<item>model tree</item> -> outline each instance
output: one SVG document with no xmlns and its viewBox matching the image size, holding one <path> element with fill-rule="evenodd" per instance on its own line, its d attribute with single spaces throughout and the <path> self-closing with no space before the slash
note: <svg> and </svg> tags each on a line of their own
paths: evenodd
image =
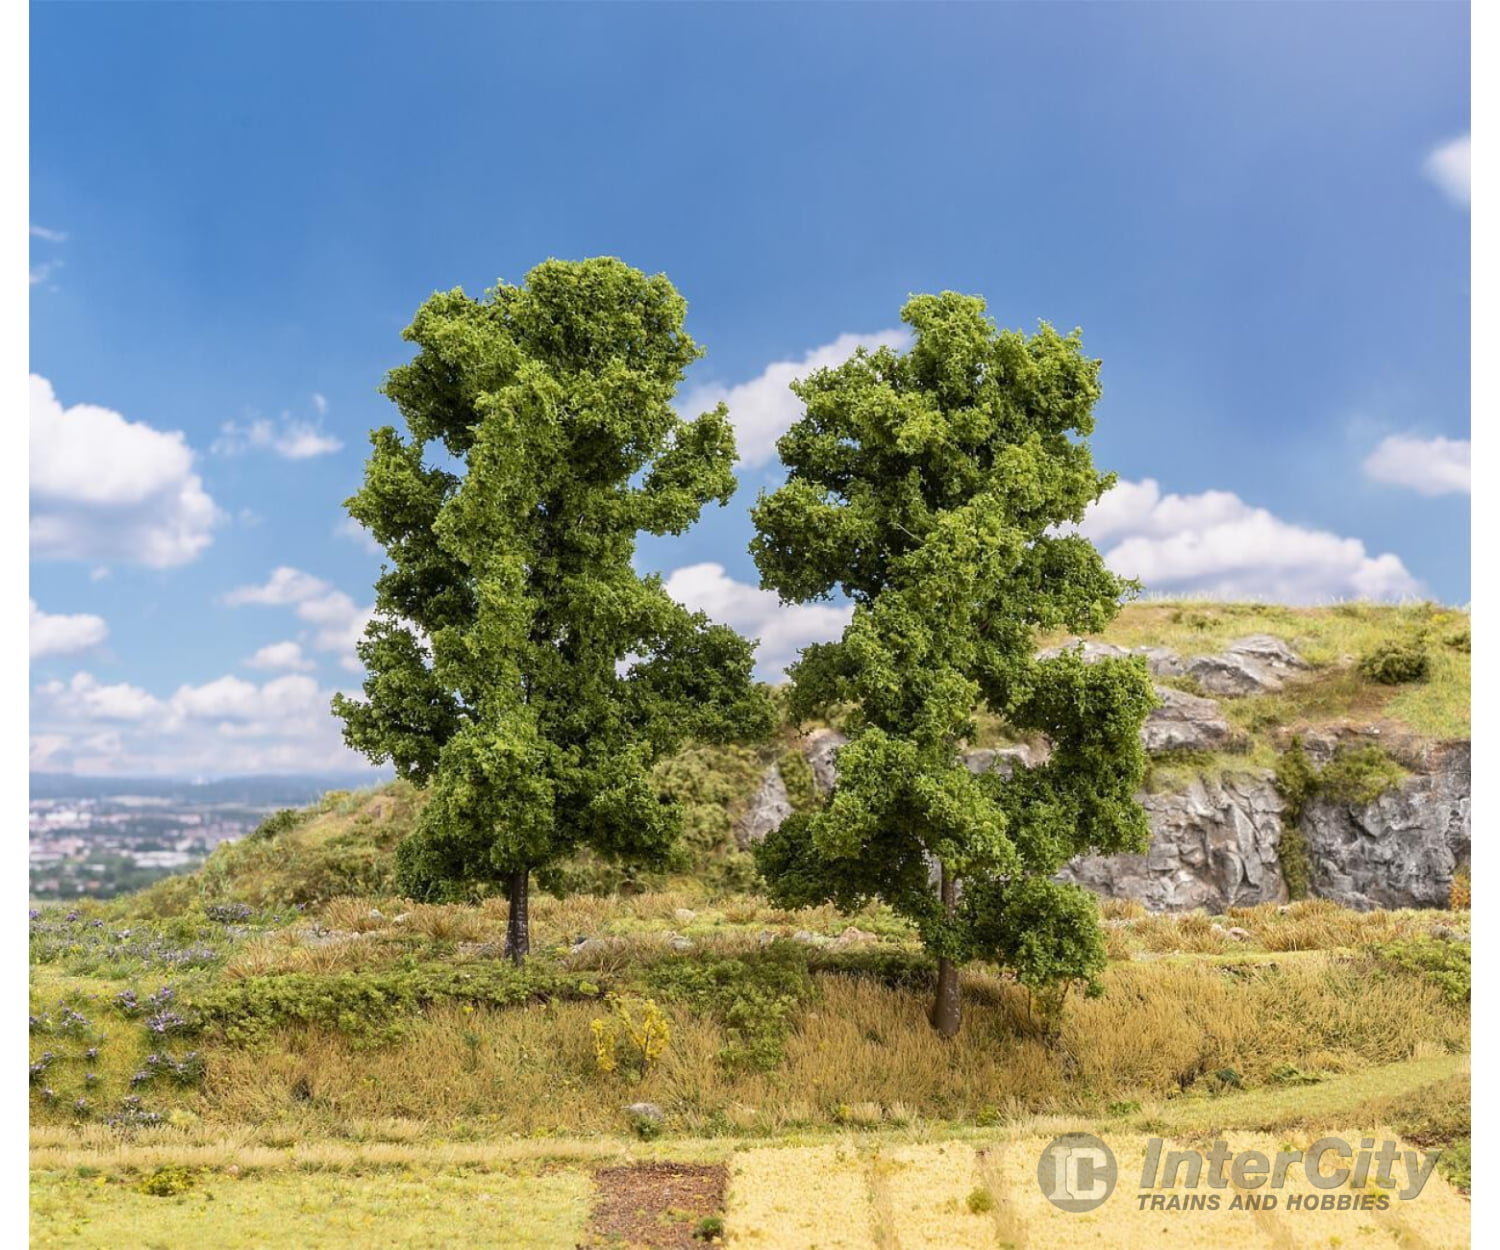
<svg viewBox="0 0 1500 1250">
<path fill-rule="evenodd" d="M 528 896 L 531 874 L 585 847 L 609 859 L 661 863 L 676 843 L 679 815 L 652 782 L 652 764 L 690 739 L 717 741 L 761 736 L 771 727 L 770 703 L 751 678 L 753 644 L 673 602 L 656 576 L 638 576 L 631 564 L 638 533 L 680 533 L 710 500 L 727 501 L 735 487 L 733 434 L 724 406 L 686 422 L 670 406 L 685 367 L 701 353 L 682 328 L 686 304 L 664 275 L 648 276 L 612 258 L 541 264 L 518 286 L 501 284 L 478 300 L 458 290 L 429 298 L 404 335 L 419 347 L 415 360 L 392 371 L 383 388 L 405 418 L 407 437 L 391 427 L 376 430 L 362 488 L 345 505 L 384 548 L 389 560 L 376 583 L 376 611 L 357 650 L 367 669 L 363 699 L 335 698 L 348 744 L 430 791 L 417 828 L 398 848 L 398 882 L 414 897 L 434 897 L 482 883 L 503 884 L 509 899 L 506 955 L 519 963 L 529 949 Z"/>
<path fill-rule="evenodd" d="M 1143 662 L 1135 658 L 1085 664 L 1074 651 L 1043 661 L 1035 657 L 1038 630 L 1099 631 L 1132 586 L 1110 573 L 1095 548 L 1070 528 L 1115 480 L 1095 470 L 1085 438 L 1092 431 L 1099 363 L 1083 356 L 1079 334 L 997 332 L 979 298 L 948 293 L 911 298 L 901 313 L 915 335 L 909 352 L 864 352 L 793 385 L 806 412 L 778 444 L 787 482 L 757 502 L 753 551 L 764 585 L 789 602 L 825 598 L 838 589 L 854 603 L 853 616 L 840 641 L 808 647 L 792 670 L 791 708 L 799 720 L 842 710 L 851 741 L 839 751 L 837 784 L 823 809 L 791 817 L 759 846 L 756 859 L 774 897 L 785 906 L 830 902 L 851 910 L 879 897 L 913 921 L 939 966 L 931 1023 L 946 1038 L 960 1027 L 959 965 L 977 956 L 1003 963 L 1031 988 L 1096 987 L 1105 957 L 1095 901 L 1086 892 L 1050 879 L 1075 854 L 1144 850 L 1148 828 L 1136 795 L 1145 771 L 1139 729 L 1156 699 Z M 1052 754 L 1037 767 L 973 775 L 959 757 L 984 708 L 1018 731 L 1046 734 Z"/>
</svg>

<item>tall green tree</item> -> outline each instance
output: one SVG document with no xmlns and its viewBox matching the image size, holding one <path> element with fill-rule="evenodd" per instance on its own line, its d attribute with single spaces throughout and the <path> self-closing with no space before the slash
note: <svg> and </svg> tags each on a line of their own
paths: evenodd
<svg viewBox="0 0 1500 1250">
<path fill-rule="evenodd" d="M 721 741 L 764 735 L 772 723 L 768 697 L 751 679 L 753 644 L 673 602 L 656 576 L 639 576 L 631 565 L 638 533 L 680 534 L 712 499 L 724 504 L 733 492 L 734 437 L 724 405 L 686 422 L 670 406 L 686 366 L 702 353 L 682 328 L 686 304 L 664 275 L 650 277 L 610 257 L 576 262 L 548 261 L 529 272 L 522 286 L 501 284 L 478 300 L 456 290 L 429 298 L 405 332 L 418 355 L 390 373 L 383 388 L 405 419 L 406 437 L 390 426 L 375 430 L 363 485 L 345 506 L 385 549 L 388 561 L 376 583 L 375 613 L 357 650 L 367 669 L 363 699 L 335 698 L 348 744 L 430 791 L 417 828 L 398 848 L 398 882 L 415 897 L 430 897 L 478 883 L 503 884 L 509 897 L 506 955 L 519 963 L 529 949 L 528 892 L 532 873 L 586 847 L 609 859 L 662 863 L 678 838 L 678 812 L 652 782 L 652 764 L 688 740 Z"/>
<path fill-rule="evenodd" d="M 1132 586 L 1110 573 L 1093 545 L 1069 529 L 1115 480 L 1096 471 L 1085 438 L 1092 430 L 1099 362 L 1084 357 L 1078 333 L 1063 338 L 1045 324 L 1032 336 L 995 330 L 981 298 L 945 293 L 912 297 L 900 314 L 915 336 L 909 352 L 868 351 L 793 384 L 806 412 L 778 444 L 788 479 L 755 506 L 753 552 L 765 586 L 792 602 L 847 595 L 855 609 L 840 641 L 808 647 L 792 670 L 791 708 L 798 719 L 846 709 L 851 740 L 838 754 L 838 782 L 823 809 L 790 818 L 758 847 L 757 861 L 774 897 L 787 906 L 831 902 L 850 910 L 878 897 L 914 922 L 940 968 L 931 1023 L 946 1038 L 960 1027 L 959 964 L 977 956 L 1002 962 L 1032 987 L 1096 986 L 1105 959 L 1096 903 L 1085 891 L 1050 880 L 1077 853 L 1144 850 L 1149 828 L 1135 796 L 1145 771 L 1139 730 L 1155 699 L 1143 661 L 1133 658 L 1085 664 L 1075 651 L 1038 661 L 1036 633 L 1060 627 L 1083 633 L 1101 630 Z M 959 758 L 984 707 L 1019 731 L 1039 731 L 1053 744 L 1046 764 L 974 776 Z"/>
</svg>

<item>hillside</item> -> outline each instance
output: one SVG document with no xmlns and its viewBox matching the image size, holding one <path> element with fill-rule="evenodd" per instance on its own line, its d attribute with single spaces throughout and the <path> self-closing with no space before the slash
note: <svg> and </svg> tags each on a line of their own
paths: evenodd
<svg viewBox="0 0 1500 1250">
<path fill-rule="evenodd" d="M 32 913 L 30 1027 L 34 1245 L 181 1244 L 209 1202 L 235 1214 L 213 1246 L 1054 1244 L 1072 1228 L 1036 1196 L 1035 1156 L 1059 1132 L 1087 1129 L 1135 1159 L 1152 1136 L 1306 1145 L 1324 1133 L 1377 1130 L 1441 1153 L 1423 1202 L 1378 1222 L 1385 1242 L 1455 1245 L 1468 1185 L 1469 926 L 1466 897 L 1444 881 L 1440 907 L 1288 899 L 1287 843 L 1315 858 L 1326 821 L 1438 804 L 1435 760 L 1468 735 L 1468 614 L 1428 606 L 1311 608 L 1139 603 L 1095 647 L 1151 648 L 1161 690 L 1214 704 L 1217 746 L 1184 750 L 1162 725 L 1208 723 L 1179 707 L 1156 730 L 1149 807 L 1158 840 L 1139 864 L 1077 868 L 1104 896 L 1109 962 L 1102 994 L 1050 1015 L 1001 968 L 971 965 L 962 1032 L 949 1044 L 925 1018 L 932 966 L 905 923 L 885 909 L 782 911 L 755 894 L 743 848 L 769 785 L 790 808 L 819 801 L 839 726 L 818 726 L 756 749 L 694 749 L 667 763 L 660 777 L 685 806 L 685 854 L 671 873 L 577 861 L 533 904 L 534 956 L 522 970 L 501 961 L 506 909 L 501 899 L 414 904 L 391 894 L 391 856 L 423 796 L 401 782 L 276 816 L 198 871 L 132 897 Z M 969 767 L 1025 766 L 1045 746 L 981 725 Z M 1374 1244 L 1353 1223 L 1282 1221 L 1278 1244 Z M 1361 660 L 1397 643 L 1427 655 L 1427 677 L 1391 684 Z M 1229 904 L 1216 892 L 1249 854 L 1268 854 L 1257 889 L 1282 893 Z M 1200 883 L 1203 900 L 1108 897 L 1125 881 Z M 1247 663 L 1279 688 L 1214 693 Z M 1116 1200 L 1114 1245 L 1153 1235 Z M 1198 837 L 1204 858 L 1151 868 L 1164 846 L 1187 857 Z M 1239 1244 L 1205 1222 L 1184 1244 Z"/>
</svg>

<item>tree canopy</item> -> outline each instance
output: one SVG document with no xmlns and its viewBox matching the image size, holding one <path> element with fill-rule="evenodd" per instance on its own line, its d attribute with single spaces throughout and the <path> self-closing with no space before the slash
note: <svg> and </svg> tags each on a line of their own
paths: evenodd
<svg viewBox="0 0 1500 1250">
<path fill-rule="evenodd" d="M 879 897 L 913 920 L 940 964 L 933 1024 L 946 1036 L 959 1028 L 957 964 L 979 955 L 1008 964 L 1028 985 L 1093 984 L 1104 960 L 1096 906 L 1088 894 L 1050 879 L 1077 854 L 1144 850 L 1148 826 L 1136 796 L 1145 767 L 1138 731 L 1155 698 L 1144 664 L 1134 657 L 1087 664 L 1073 651 L 1043 661 L 1035 655 L 1039 630 L 1099 631 L 1132 587 L 1109 571 L 1092 543 L 1071 529 L 1115 479 L 1096 470 L 1085 438 L 1093 431 L 1099 362 L 1085 357 L 1078 332 L 1063 337 L 1044 323 L 1034 335 L 995 329 L 980 298 L 947 293 L 912 297 L 900 314 L 915 336 L 910 350 L 865 352 L 795 383 L 805 413 L 778 443 L 788 479 L 755 505 L 753 553 L 765 586 L 792 602 L 846 595 L 855 608 L 840 641 L 808 647 L 791 670 L 793 714 L 805 719 L 845 709 L 851 741 L 838 752 L 838 781 L 825 808 L 790 818 L 758 847 L 757 859 L 774 897 L 788 906 L 830 901 L 850 910 Z M 1045 734 L 1051 757 L 1034 767 L 973 774 L 959 758 L 983 707 L 1019 734 Z"/>
<path fill-rule="evenodd" d="M 581 848 L 638 863 L 660 863 L 676 842 L 678 813 L 651 782 L 651 765 L 687 740 L 723 741 L 768 733 L 772 715 L 765 691 L 751 682 L 753 644 L 671 600 L 657 575 L 639 576 L 631 565 L 638 533 L 680 534 L 710 501 L 725 503 L 735 489 L 733 432 L 724 405 L 687 422 L 671 406 L 685 367 L 702 353 L 682 328 L 686 304 L 664 275 L 648 276 L 612 258 L 540 264 L 519 287 L 502 283 L 478 300 L 459 290 L 432 295 L 404 333 L 418 354 L 390 373 L 383 388 L 405 418 L 406 436 L 389 426 L 374 431 L 363 485 L 345 506 L 384 548 L 388 561 L 376 583 L 376 609 L 357 650 L 367 669 L 363 697 L 334 700 L 349 745 L 431 791 L 417 831 L 399 847 L 399 880 L 410 893 L 426 897 L 463 883 L 504 882 L 511 895 L 510 954 L 519 959 L 527 947 L 525 903 L 529 874 Z"/>
</svg>

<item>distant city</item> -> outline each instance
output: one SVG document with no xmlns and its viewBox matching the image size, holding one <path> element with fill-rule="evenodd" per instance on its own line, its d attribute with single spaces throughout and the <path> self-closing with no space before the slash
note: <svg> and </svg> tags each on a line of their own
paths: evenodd
<svg viewBox="0 0 1500 1250">
<path fill-rule="evenodd" d="M 277 809 L 309 805 L 330 790 L 355 789 L 375 784 L 384 778 L 371 772 L 345 776 L 258 776 L 195 781 L 154 778 L 73 777 L 59 774 L 32 774 L 29 806 L 30 892 L 35 900 L 104 899 L 144 887 L 166 876 L 193 870 L 219 845 L 243 837 Z"/>
</svg>

